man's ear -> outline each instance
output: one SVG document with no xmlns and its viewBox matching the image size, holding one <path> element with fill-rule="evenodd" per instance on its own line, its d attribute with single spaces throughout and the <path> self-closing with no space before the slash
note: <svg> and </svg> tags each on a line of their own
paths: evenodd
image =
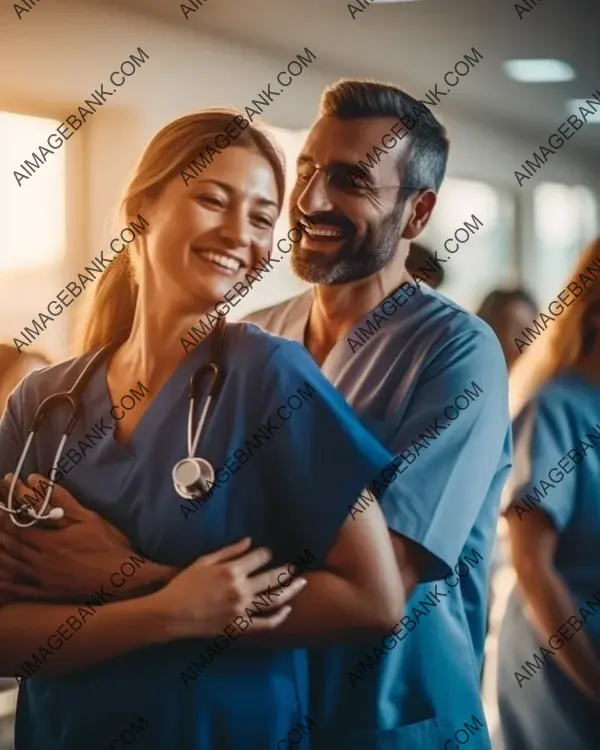
<svg viewBox="0 0 600 750">
<path fill-rule="evenodd" d="M 412 198 L 412 209 L 409 217 L 402 234 L 402 239 L 414 240 L 423 232 L 429 222 L 432 213 L 437 201 L 437 194 L 432 190 L 426 190 Z"/>
</svg>

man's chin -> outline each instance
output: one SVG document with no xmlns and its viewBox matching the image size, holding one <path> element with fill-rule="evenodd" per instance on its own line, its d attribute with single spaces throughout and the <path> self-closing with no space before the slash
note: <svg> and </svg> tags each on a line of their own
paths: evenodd
<svg viewBox="0 0 600 750">
<path fill-rule="evenodd" d="M 307 258 L 304 253 L 301 255 L 293 254 L 291 258 L 291 265 L 293 273 L 299 278 L 307 283 L 316 284 L 327 284 L 334 283 L 335 276 L 336 264 L 329 259 L 325 262 L 320 254 L 314 253 L 309 254 L 316 257 Z"/>
</svg>

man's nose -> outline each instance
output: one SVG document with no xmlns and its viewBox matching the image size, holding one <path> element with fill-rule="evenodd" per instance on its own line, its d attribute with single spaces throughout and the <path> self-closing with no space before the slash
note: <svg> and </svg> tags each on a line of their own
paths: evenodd
<svg viewBox="0 0 600 750">
<path fill-rule="evenodd" d="M 300 212 L 306 215 L 311 215 L 312 213 L 329 212 L 333 210 L 334 206 L 331 200 L 326 175 L 320 170 L 314 173 L 303 191 L 300 195 L 297 201 L 297 206 Z"/>
</svg>

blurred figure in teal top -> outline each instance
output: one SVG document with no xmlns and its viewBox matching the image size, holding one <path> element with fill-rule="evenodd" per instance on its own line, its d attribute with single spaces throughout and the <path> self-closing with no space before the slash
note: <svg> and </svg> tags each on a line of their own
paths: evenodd
<svg viewBox="0 0 600 750">
<path fill-rule="evenodd" d="M 600 335 L 600 237 L 585 251 L 567 282 L 576 282 L 581 291 L 561 295 L 565 304 L 557 303 L 542 339 L 534 341 L 516 366 L 512 381 L 515 453 L 513 473 L 509 480 L 510 504 L 506 511 L 517 584 L 510 598 L 502 626 L 499 649 L 499 709 L 506 750 L 595 750 L 600 740 Z"/>
</svg>

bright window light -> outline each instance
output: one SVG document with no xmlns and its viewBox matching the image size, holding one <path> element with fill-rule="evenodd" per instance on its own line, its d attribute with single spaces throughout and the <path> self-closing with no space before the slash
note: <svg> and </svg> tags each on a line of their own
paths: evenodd
<svg viewBox="0 0 600 750">
<path fill-rule="evenodd" d="M 32 160 L 32 152 L 37 150 L 39 145 L 45 144 L 50 133 L 60 125 L 62 121 L 0 111 L 0 163 L 5 167 L 0 173 L 0 272 L 24 271 L 55 266 L 64 259 L 66 248 L 66 173 L 65 148 L 60 149 L 47 158 L 47 162 L 38 168 L 28 180 L 22 181 L 20 188 L 12 170 L 22 171 L 19 165 L 27 159 Z"/>
<path fill-rule="evenodd" d="M 583 107 L 594 114 L 584 116 L 586 123 L 600 123 L 600 112 L 596 112 L 593 107 L 599 103 L 591 98 L 590 100 L 591 104 L 586 104 L 586 99 L 579 99 L 569 100 L 567 104 L 567 114 L 579 114 L 579 107 Z"/>
<path fill-rule="evenodd" d="M 534 252 L 528 252 L 530 278 L 535 292 L 540 300 L 551 300 L 564 286 L 575 260 L 584 248 L 597 234 L 597 212 L 595 196 L 592 191 L 584 186 L 571 186 L 559 183 L 543 182 L 536 186 L 534 193 L 534 216 L 535 238 Z"/>
<path fill-rule="evenodd" d="M 568 81 L 573 80 L 576 76 L 574 69 L 566 63 L 555 59 L 516 59 L 514 60 L 503 61 L 502 65 L 506 75 L 516 81 L 524 83 L 551 83 Z"/>
<path fill-rule="evenodd" d="M 438 194 L 438 201 L 428 226 L 418 240 L 433 251 L 439 251 L 439 256 L 448 262 L 442 266 L 445 276 L 439 291 L 468 309 L 474 310 L 481 299 L 493 289 L 515 282 L 514 243 L 514 197 L 510 192 L 486 183 L 456 178 L 446 178 Z M 462 250 L 451 255 L 445 248 L 445 242 L 453 237 L 456 231 L 467 220 L 472 226 L 476 221 L 473 214 L 482 225 L 466 244 L 460 246 Z"/>
</svg>

